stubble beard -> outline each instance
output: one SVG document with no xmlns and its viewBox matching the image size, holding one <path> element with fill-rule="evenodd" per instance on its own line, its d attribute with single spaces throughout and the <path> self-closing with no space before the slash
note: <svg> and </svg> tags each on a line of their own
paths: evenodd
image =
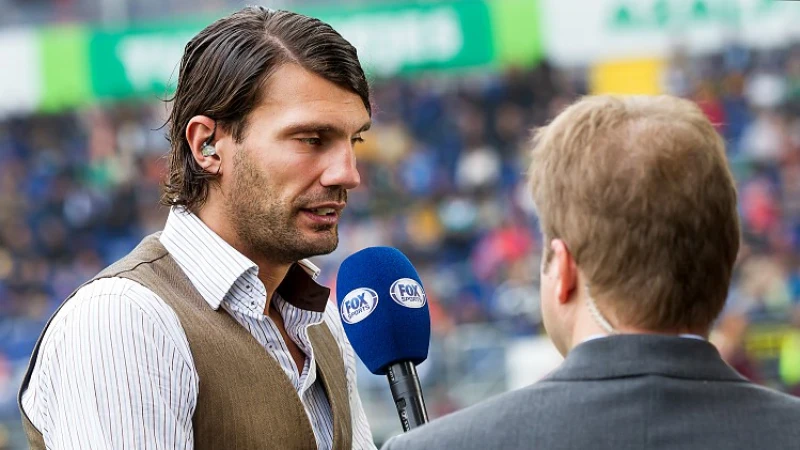
<svg viewBox="0 0 800 450">
<path fill-rule="evenodd" d="M 240 148 L 234 158 L 233 171 L 235 176 L 226 206 L 228 216 L 238 237 L 254 254 L 271 261 L 282 264 L 290 264 L 309 257 L 331 253 L 338 247 L 338 225 L 318 225 L 313 227 L 313 233 L 303 232 L 298 226 L 300 206 L 318 201 L 328 201 L 332 199 L 330 194 L 323 199 L 301 198 L 297 200 L 298 206 L 286 204 L 280 200 L 278 188 L 269 182 L 268 177 L 263 174 L 250 159 L 245 148 Z"/>
</svg>

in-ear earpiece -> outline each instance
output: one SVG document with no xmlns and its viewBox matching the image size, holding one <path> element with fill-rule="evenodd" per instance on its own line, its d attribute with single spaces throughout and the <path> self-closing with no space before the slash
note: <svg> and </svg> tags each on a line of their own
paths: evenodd
<svg viewBox="0 0 800 450">
<path fill-rule="evenodd" d="M 212 144 L 208 143 L 204 143 L 201 149 L 201 151 L 202 155 L 206 157 L 215 155 L 216 154 L 216 150 L 214 146 Z"/>
<path fill-rule="evenodd" d="M 213 144 L 215 134 L 216 130 L 216 122 L 214 122 L 213 130 L 210 136 L 206 139 L 201 148 L 201 154 L 205 157 L 216 155 L 216 150 Z"/>
</svg>

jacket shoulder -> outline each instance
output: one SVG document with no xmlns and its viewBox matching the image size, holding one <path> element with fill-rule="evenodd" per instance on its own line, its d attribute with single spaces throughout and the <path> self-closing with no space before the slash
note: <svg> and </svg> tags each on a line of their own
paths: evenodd
<svg viewBox="0 0 800 450">
<path fill-rule="evenodd" d="M 536 423 L 538 415 L 543 413 L 547 408 L 542 399 L 553 386 L 553 382 L 540 382 L 525 388 L 501 394 L 477 404 L 436 419 L 408 433 L 390 439 L 382 449 L 394 450 L 433 448 L 485 449 L 486 448 L 502 448 L 502 436 L 506 436 L 510 433 L 519 434 L 516 430 L 531 428 L 524 424 Z"/>
</svg>

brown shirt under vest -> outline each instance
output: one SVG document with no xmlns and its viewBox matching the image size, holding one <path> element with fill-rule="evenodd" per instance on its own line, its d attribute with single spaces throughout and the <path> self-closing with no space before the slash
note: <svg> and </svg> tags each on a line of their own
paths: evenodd
<svg viewBox="0 0 800 450">
<path fill-rule="evenodd" d="M 215 310 L 210 307 L 159 241 L 157 234 L 148 237 L 127 256 L 102 272 L 86 284 L 101 278 L 118 277 L 130 279 L 151 290 L 174 310 L 185 332 L 200 381 L 193 425 L 195 448 L 199 450 L 209 449 L 316 449 L 316 442 L 310 421 L 293 385 L 275 359 L 267 354 L 253 336 L 223 309 Z M 318 373 L 325 389 L 333 415 L 334 449 L 350 449 L 352 445 L 352 423 L 344 363 L 336 341 L 325 322 L 309 327 L 308 332 L 318 367 Z M 23 410 L 23 424 L 32 450 L 45 450 L 42 433 L 34 427 Z M 21 391 L 26 389 L 35 364 L 41 341 L 41 336 L 34 349 Z"/>
</svg>

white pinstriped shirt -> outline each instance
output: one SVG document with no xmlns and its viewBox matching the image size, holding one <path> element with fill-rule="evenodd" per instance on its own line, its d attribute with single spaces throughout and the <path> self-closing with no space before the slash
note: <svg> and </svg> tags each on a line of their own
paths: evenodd
<svg viewBox="0 0 800 450">
<path fill-rule="evenodd" d="M 154 293 L 135 282 L 120 278 L 109 278 L 96 281 L 84 287 L 62 308 L 46 331 L 28 388 L 23 394 L 22 406 L 32 423 L 42 432 L 47 449 L 193 449 L 192 419 L 198 394 L 198 377 L 186 336 L 174 311 Z M 323 313 L 298 308 L 276 294 L 272 299 L 284 320 L 286 333 L 308 355 L 300 373 L 279 331 L 271 319 L 263 314 L 266 304 L 266 289 L 257 276 L 257 266 L 214 233 L 196 215 L 172 209 L 160 240 L 206 301 L 215 309 L 222 307 L 256 339 L 278 362 L 293 384 L 307 412 L 320 450 L 332 448 L 332 414 L 322 383 L 317 381 L 316 366 L 306 328 L 324 320 L 339 344 L 345 364 L 353 426 L 353 449 L 375 449 L 372 436 L 356 387 L 355 354 L 345 335 L 335 305 L 329 302 Z M 301 265 L 315 276 L 318 269 L 309 262 L 302 260 Z"/>
</svg>

